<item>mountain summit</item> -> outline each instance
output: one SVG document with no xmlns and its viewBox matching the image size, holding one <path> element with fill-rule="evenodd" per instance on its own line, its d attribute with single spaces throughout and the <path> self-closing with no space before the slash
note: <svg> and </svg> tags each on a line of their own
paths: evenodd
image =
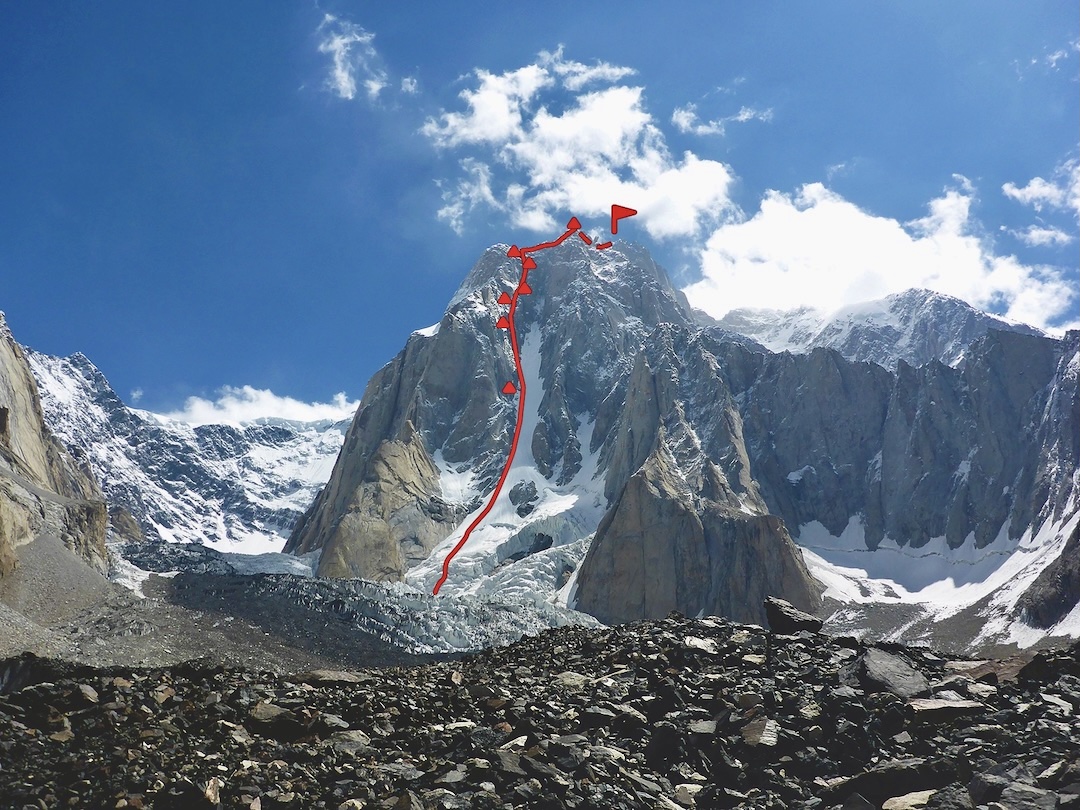
<svg viewBox="0 0 1080 810">
<path fill-rule="evenodd" d="M 732 589 L 722 581 L 728 571 L 704 531 L 684 549 L 671 541 L 670 528 L 646 514 L 663 502 L 693 523 L 706 501 L 725 514 L 731 529 L 753 524 L 761 539 L 756 558 L 744 562 L 760 575 L 746 602 L 733 611 L 740 618 L 757 618 L 766 591 L 782 593 L 806 608 L 817 606 L 817 592 L 794 546 L 778 521 L 771 521 L 751 479 L 737 463 L 722 468 L 689 449 L 689 428 L 676 414 L 657 409 L 655 391 L 637 387 L 649 370 L 640 349 L 666 334 L 690 334 L 694 322 L 684 298 L 643 249 L 622 243 L 602 253 L 570 242 L 537 257 L 539 267 L 529 276 L 534 293 L 519 303 L 517 319 L 527 394 L 521 445 L 507 484 L 508 494 L 455 559 L 447 587 L 452 590 L 532 589 L 551 594 L 567 585 L 599 528 L 608 541 L 595 544 L 597 561 L 611 554 L 622 558 L 610 571 L 593 568 L 580 595 L 623 592 L 639 604 L 596 606 L 595 616 L 611 620 L 682 611 L 733 612 L 722 600 Z M 515 415 L 514 403 L 500 389 L 515 373 L 506 334 L 496 327 L 499 295 L 516 284 L 517 269 L 502 246 L 494 246 L 475 265 L 437 327 L 414 333 L 403 351 L 369 383 L 329 484 L 294 532 L 286 549 L 303 553 L 322 548 L 319 574 L 406 580 L 430 590 L 446 552 L 460 537 L 465 517 L 479 507 L 507 456 Z M 658 560 L 622 553 L 613 545 L 633 531 Z M 651 583 L 647 606 L 635 591 L 646 578 Z M 691 592 L 686 567 L 698 569 L 698 587 Z M 665 568 L 645 571 L 660 560 Z"/>
<path fill-rule="evenodd" d="M 903 605 L 906 621 L 975 612 L 992 626 L 983 639 L 1014 637 L 1023 623 L 1020 595 L 1057 557 L 1077 522 L 1077 439 L 1067 404 L 1076 400 L 1076 334 L 1062 341 L 1001 322 L 951 298 L 916 290 L 851 310 L 784 338 L 803 353 L 772 354 L 777 326 L 754 328 L 746 313 L 706 327 L 644 249 L 621 242 L 601 253 L 571 241 L 537 256 L 530 295 L 519 300 L 516 319 L 527 389 L 521 441 L 503 496 L 451 565 L 448 590 L 563 601 L 608 622 L 660 617 L 672 610 L 763 622 L 763 597 L 775 594 L 811 611 L 820 607 L 823 591 L 837 621 L 852 620 L 869 606 Z M 438 324 L 413 333 L 402 352 L 370 380 L 329 481 L 289 537 L 287 552 L 320 552 L 320 575 L 409 582 L 430 591 L 447 553 L 484 501 L 505 461 L 516 420 L 516 403 L 501 387 L 516 374 L 497 299 L 517 284 L 518 266 L 500 244 L 483 253 Z M 1076 598 L 1067 606 L 1056 632 L 1070 633 Z M 1002 590 L 1006 570 L 1013 571 L 1011 590 Z"/>
</svg>

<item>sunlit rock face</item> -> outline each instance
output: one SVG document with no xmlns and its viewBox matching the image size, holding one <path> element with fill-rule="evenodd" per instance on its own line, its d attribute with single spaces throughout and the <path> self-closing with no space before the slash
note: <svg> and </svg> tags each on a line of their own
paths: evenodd
<svg viewBox="0 0 1080 810">
<path fill-rule="evenodd" d="M 52 435 L 45 423 L 35 381 L 24 354 L 0 313 L 0 576 L 10 573 L 17 563 L 17 548 L 44 534 L 52 535 L 100 571 L 104 570 L 107 509 L 95 479 Z"/>
</svg>

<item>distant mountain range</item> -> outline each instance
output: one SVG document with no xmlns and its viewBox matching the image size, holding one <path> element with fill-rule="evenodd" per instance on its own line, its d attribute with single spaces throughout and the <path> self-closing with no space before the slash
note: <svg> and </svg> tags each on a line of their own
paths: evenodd
<svg viewBox="0 0 1080 810">
<path fill-rule="evenodd" d="M 43 411 L 53 433 L 68 447 L 77 448 L 99 481 L 110 504 L 126 506 L 148 538 L 203 543 L 222 550 L 255 553 L 280 551 L 292 526 L 330 475 L 348 422 L 264 420 L 240 425 L 191 425 L 125 406 L 98 369 L 82 353 L 60 359 L 26 349 L 26 355 L 38 383 Z"/>
<path fill-rule="evenodd" d="M 871 361 L 892 370 L 900 360 L 919 367 L 933 360 L 952 366 L 958 365 L 973 342 L 993 329 L 1035 335 L 1044 334 L 1037 329 L 979 311 L 962 300 L 923 289 L 910 289 L 904 292 L 828 312 L 808 307 L 785 311 L 766 309 L 735 309 L 715 322 L 720 328 L 752 338 L 770 351 L 804 353 L 816 348 L 834 349 L 849 360 Z"/>
</svg>

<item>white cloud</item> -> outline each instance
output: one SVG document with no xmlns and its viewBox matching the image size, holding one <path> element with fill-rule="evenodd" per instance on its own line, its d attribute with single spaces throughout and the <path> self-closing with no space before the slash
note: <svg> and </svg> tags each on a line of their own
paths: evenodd
<svg viewBox="0 0 1080 810">
<path fill-rule="evenodd" d="M 617 66 L 604 62 L 589 66 L 582 63 L 563 59 L 563 47 L 561 44 L 553 54 L 542 50 L 539 56 L 539 62 L 541 66 L 550 68 L 554 74 L 560 77 L 565 88 L 571 91 L 579 91 L 587 84 L 594 82 L 613 83 L 625 77 L 636 74 L 634 69 L 623 66 Z"/>
<path fill-rule="evenodd" d="M 1060 48 L 1048 54 L 1045 58 L 1045 63 L 1053 70 L 1059 70 L 1059 63 L 1069 59 L 1074 54 L 1080 52 L 1080 39 L 1068 43 L 1066 47 Z"/>
<path fill-rule="evenodd" d="M 1002 190 L 1005 195 L 1026 205 L 1033 206 L 1037 211 L 1041 211 L 1044 204 L 1054 207 L 1061 207 L 1065 199 L 1065 190 L 1041 177 L 1035 177 L 1022 187 L 1017 186 L 1011 182 L 1007 182 L 1002 186 Z"/>
<path fill-rule="evenodd" d="M 1022 231 L 1011 231 L 1015 236 L 1027 245 L 1037 247 L 1044 246 L 1065 245 L 1075 240 L 1076 236 L 1067 233 L 1057 228 L 1037 226 L 1033 225 Z"/>
<path fill-rule="evenodd" d="M 438 218 L 444 220 L 459 234 L 463 233 L 465 216 L 479 206 L 484 205 L 497 209 L 501 208 L 491 189 L 491 173 L 488 166 L 471 158 L 467 158 L 459 161 L 465 176 L 458 181 L 452 190 L 444 191 L 443 196 L 445 204 L 438 212 Z"/>
<path fill-rule="evenodd" d="M 631 71 L 611 65 L 584 66 L 566 59 L 561 50 L 540 54 L 534 63 L 498 74 L 477 68 L 467 79 L 469 86 L 460 93 L 461 106 L 428 119 L 421 130 L 437 148 L 453 152 L 461 171 L 455 179 L 438 182 L 444 193 L 438 217 L 461 234 L 468 220 L 483 210 L 499 212 L 517 228 L 556 234 L 568 216 L 606 216 L 614 202 L 638 209 L 634 224 L 655 239 L 682 239 L 681 248 L 699 257 L 702 280 L 685 288 L 694 305 L 718 316 L 738 306 L 785 308 L 809 305 L 828 310 L 916 287 L 935 289 L 1015 319 L 1057 332 L 1074 320 L 1078 295 L 1073 269 L 1025 264 L 1012 255 L 999 255 L 971 212 L 976 190 L 968 177 L 953 175 L 954 186 L 929 203 L 927 216 L 906 223 L 867 212 L 819 183 L 805 185 L 793 193 L 767 192 L 757 213 L 747 219 L 730 198 L 735 177 L 729 165 L 690 152 L 671 154 L 659 121 L 647 109 L 643 88 L 619 82 Z M 1075 162 L 1059 169 L 1054 179 L 1002 190 L 1022 201 L 1070 207 L 1079 195 Z M 715 134 L 731 123 L 770 119 L 771 111 L 745 106 L 732 116 L 702 122 L 693 104 L 677 109 L 670 123 L 688 133 Z M 1052 241 L 1061 237 L 1028 229 L 1026 238 Z M 856 159 L 829 168 L 830 175 L 850 171 Z"/>
<path fill-rule="evenodd" d="M 481 69 L 474 71 L 480 86 L 474 90 L 465 89 L 459 94 L 469 108 L 467 113 L 450 112 L 441 114 L 438 120 L 429 118 L 420 130 L 442 148 L 481 143 L 495 144 L 520 139 L 523 135 L 523 113 L 540 89 L 552 84 L 553 80 L 547 70 L 537 65 L 529 65 L 518 70 L 496 75 Z"/>
<path fill-rule="evenodd" d="M 351 417 L 359 405 L 358 401 L 348 401 L 344 393 L 337 393 L 330 403 L 308 403 L 288 397 L 279 396 L 268 390 L 244 386 L 239 388 L 227 386 L 219 390 L 217 399 L 211 400 L 199 397 L 188 397 L 182 410 L 164 414 L 168 418 L 195 425 L 212 424 L 225 424 L 238 425 L 261 419 L 272 418 L 306 422 L 330 419 L 335 421 Z"/>
<path fill-rule="evenodd" d="M 1060 164 L 1055 170 L 1050 181 L 1038 176 L 1034 177 L 1025 185 L 1020 187 L 1009 181 L 1002 186 L 1002 191 L 1006 196 L 1023 204 L 1031 206 L 1037 211 L 1042 211 L 1044 206 L 1055 209 L 1070 209 L 1080 217 L 1080 160 L 1074 159 Z"/>
<path fill-rule="evenodd" d="M 1070 326 L 1064 319 L 1075 316 L 1078 294 L 1074 280 L 1061 268 L 1025 265 L 1012 256 L 998 256 L 986 240 L 979 237 L 971 212 L 973 196 L 968 188 L 950 189 L 929 204 L 929 215 L 906 224 L 869 213 L 818 183 L 805 185 L 795 195 L 769 191 L 753 218 L 720 226 L 709 238 L 701 255 L 703 278 L 684 290 L 693 305 L 718 317 L 737 307 L 789 308 L 807 305 L 826 310 L 916 287 L 929 288 L 964 299 L 978 307 L 1003 312 L 1007 317 L 1057 332 Z"/>
<path fill-rule="evenodd" d="M 319 52 L 330 55 L 332 60 L 331 72 L 325 84 L 342 99 L 352 100 L 357 94 L 357 80 L 359 76 L 369 100 L 375 100 L 387 83 L 387 73 L 379 66 L 380 58 L 373 45 L 375 35 L 358 25 L 338 18 L 327 13 L 316 31 L 320 39 L 318 46 Z"/>
<path fill-rule="evenodd" d="M 637 223 L 655 238 L 686 236 L 738 214 L 728 195 L 734 176 L 725 164 L 686 153 L 680 160 L 670 155 L 663 136 L 644 104 L 641 87 L 615 85 L 578 93 L 588 83 L 610 83 L 633 73 L 631 69 L 602 63 L 591 67 L 564 59 L 561 48 L 554 53 L 541 52 L 536 63 L 497 75 L 481 69 L 475 71 L 476 86 L 461 91 L 464 111 L 446 111 L 426 122 L 421 131 L 441 149 L 470 149 L 473 153 L 461 163 L 465 177 L 446 190 L 438 216 L 460 232 L 466 213 L 482 205 L 504 212 L 515 226 L 538 231 L 557 229 L 569 213 L 585 216 L 604 215 L 615 201 L 638 209 Z"/>
<path fill-rule="evenodd" d="M 728 124 L 752 121 L 770 122 L 773 118 L 773 113 L 772 109 L 760 110 L 750 107 L 744 106 L 735 114 L 701 123 L 698 118 L 696 104 L 690 103 L 683 107 L 677 108 L 673 111 L 671 122 L 681 133 L 700 135 L 724 135 Z"/>
<path fill-rule="evenodd" d="M 131 391 L 129 395 L 130 401 L 134 404 L 138 403 L 144 396 L 144 392 L 142 388 L 136 388 Z"/>
<path fill-rule="evenodd" d="M 731 95 L 735 94 L 740 86 L 746 83 L 748 77 L 744 76 L 738 76 L 724 85 L 717 86 L 706 95 L 716 94 Z"/>
<path fill-rule="evenodd" d="M 405 77 L 401 79 L 400 89 L 403 94 L 410 95 L 416 94 L 418 91 L 418 80 L 413 77 Z"/>
</svg>

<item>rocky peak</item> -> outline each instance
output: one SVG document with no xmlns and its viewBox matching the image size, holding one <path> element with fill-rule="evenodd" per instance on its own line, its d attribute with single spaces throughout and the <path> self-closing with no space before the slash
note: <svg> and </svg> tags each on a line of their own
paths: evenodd
<svg viewBox="0 0 1080 810">
<path fill-rule="evenodd" d="M 529 281 L 534 297 L 527 306 L 523 300 L 518 316 L 524 326 L 559 313 L 565 314 L 565 307 L 576 301 L 595 301 L 595 306 L 577 310 L 581 315 L 618 313 L 639 318 L 650 327 L 663 322 L 691 324 L 690 308 L 684 295 L 672 285 L 666 273 L 640 245 L 619 241 L 605 251 L 597 251 L 576 240 L 569 240 L 560 246 L 533 254 L 539 266 L 530 273 Z M 488 298 L 482 291 L 501 292 L 515 288 L 520 275 L 520 261 L 506 257 L 509 245 L 497 244 L 487 249 L 467 275 L 450 302 L 448 312 L 479 293 L 485 304 Z M 543 300 L 544 306 L 530 303 Z"/>
<path fill-rule="evenodd" d="M 360 540 L 354 528 L 356 497 L 366 504 L 360 511 L 374 514 L 382 510 L 366 495 L 357 495 L 380 462 L 386 442 L 398 439 L 406 422 L 414 426 L 426 464 L 442 460 L 440 479 L 469 470 L 476 490 L 490 488 L 505 461 L 517 410 L 500 388 L 516 375 L 506 332 L 496 327 L 499 294 L 513 290 L 520 277 L 520 262 L 506 257 L 507 245 L 488 248 L 468 274 L 437 327 L 413 334 L 402 353 L 375 375 L 367 387 L 330 485 L 290 539 L 289 550 L 311 550 Z M 685 300 L 643 249 L 621 243 L 601 252 L 574 240 L 536 254 L 537 267 L 528 274 L 532 293 L 519 299 L 515 322 L 529 384 L 527 406 L 531 424 L 521 442 L 542 477 L 561 487 L 579 475 L 584 457 L 600 446 L 601 436 L 583 448 L 577 431 L 595 418 L 600 405 L 626 373 L 651 330 L 665 323 L 691 324 Z M 417 548 L 430 552 L 434 524 L 448 535 L 475 503 L 448 504 L 440 485 L 422 484 L 415 482 L 424 493 L 423 512 L 437 516 L 435 524 L 398 520 L 403 533 L 393 541 L 402 547 L 392 558 L 409 559 Z M 385 554 L 368 549 L 378 559 Z"/>
</svg>

